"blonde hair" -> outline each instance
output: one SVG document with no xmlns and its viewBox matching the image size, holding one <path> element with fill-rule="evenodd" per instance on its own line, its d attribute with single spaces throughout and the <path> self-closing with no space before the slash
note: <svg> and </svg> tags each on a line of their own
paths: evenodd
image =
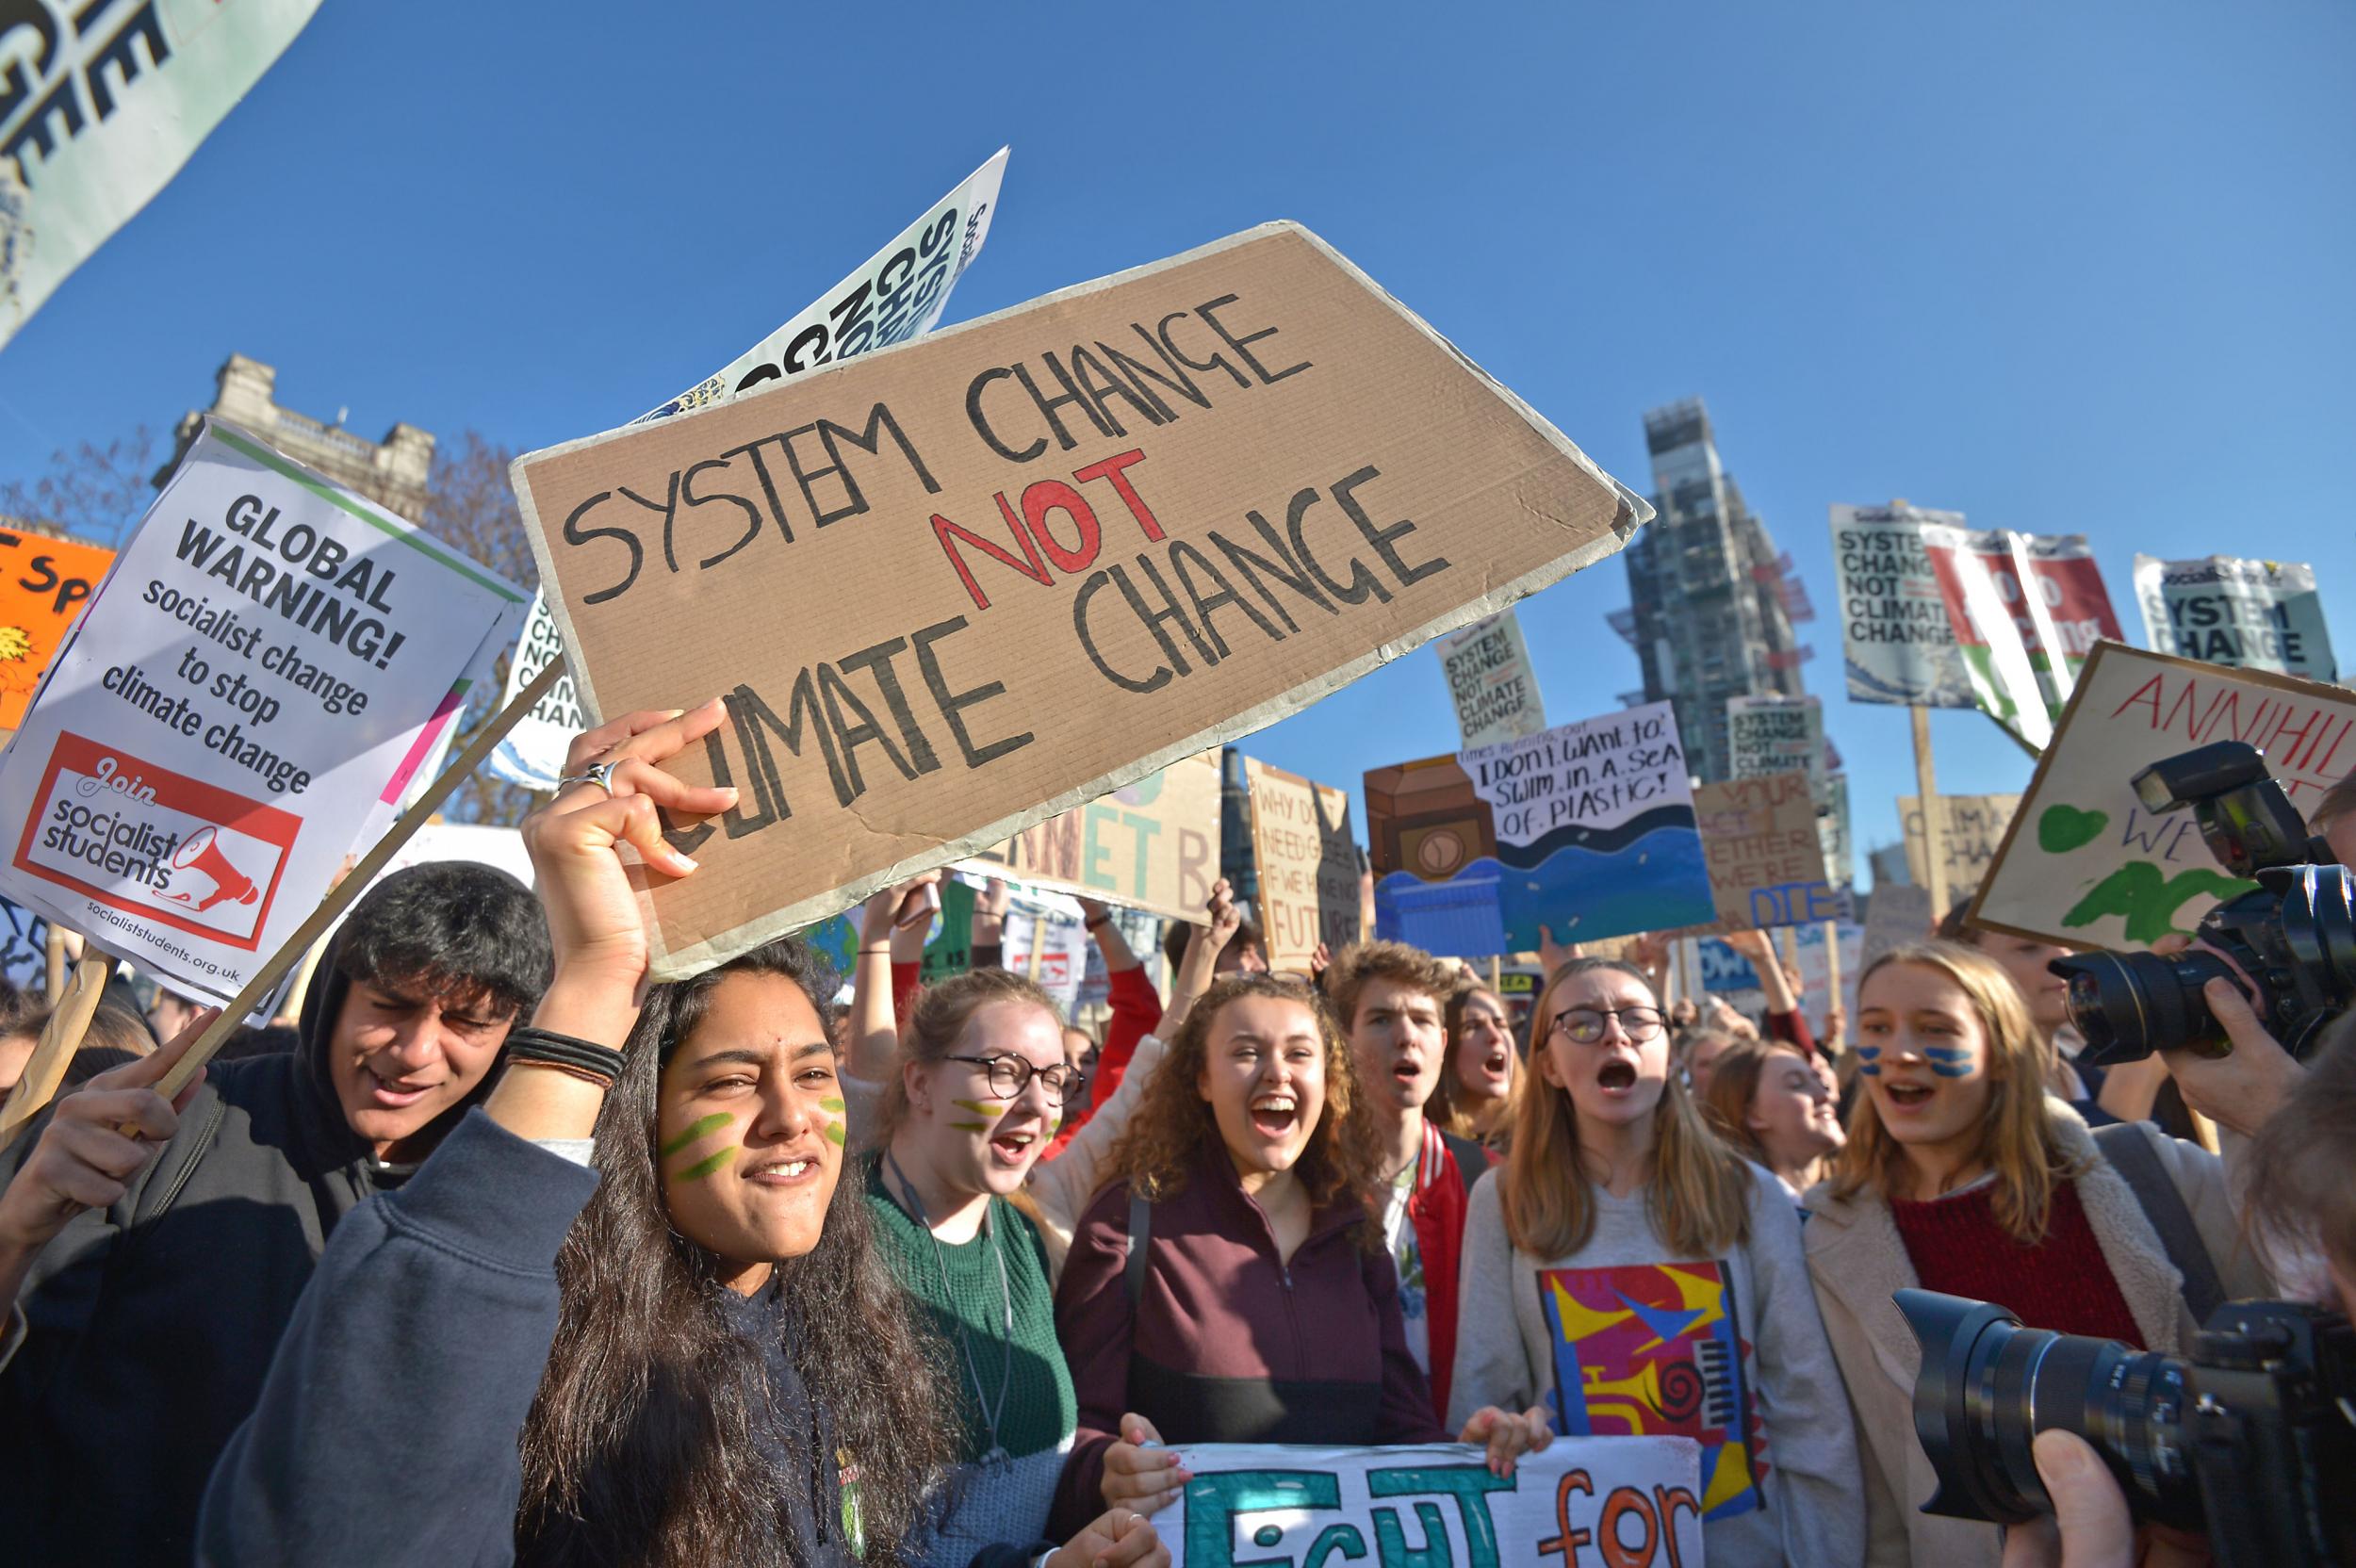
<svg viewBox="0 0 2356 1568">
<path fill-rule="evenodd" d="M 923 988 L 913 996 L 901 1044 L 902 1063 L 930 1068 L 942 1062 L 955 1048 L 976 1014 L 986 1006 L 1004 1002 L 1033 1005 L 1046 1012 L 1060 1032 L 1068 1025 L 1052 996 L 1027 976 L 1001 968 L 983 968 L 962 972 Z M 886 1143 L 906 1123 L 910 1108 L 904 1070 L 891 1075 L 879 1114 L 875 1144 Z"/>
<path fill-rule="evenodd" d="M 2024 1245 L 2039 1245 L 2046 1233 L 2054 1188 L 2084 1168 L 2060 1150 L 2046 1104 L 2044 1044 L 2016 984 L 2003 968 L 1972 946 L 1942 940 L 1907 945 L 1886 954 L 1867 968 L 1859 982 L 1860 1014 L 1864 989 L 1883 968 L 1901 963 L 1939 971 L 1963 990 L 1976 1012 L 1987 1044 L 1990 1098 L 1974 1153 L 1993 1175 L 1993 1215 L 2008 1235 Z M 1846 1145 L 1836 1156 L 1831 1195 L 1845 1200 L 1867 1190 L 1886 1200 L 1910 1193 L 1911 1176 L 1903 1146 L 1882 1126 L 1870 1091 L 1857 1102 Z"/>
<path fill-rule="evenodd" d="M 1631 976 L 1651 995 L 1650 982 L 1635 967 L 1614 960 L 1585 958 L 1569 961 L 1556 971 L 1537 998 L 1531 1016 L 1531 1081 L 1517 1100 L 1511 1148 L 1498 1176 L 1505 1228 L 1514 1248 L 1541 1259 L 1576 1253 L 1594 1234 L 1596 1204 L 1581 1157 L 1576 1113 L 1565 1088 L 1535 1077 L 1538 1054 L 1550 1048 L 1551 998 L 1566 980 L 1605 970 Z M 1693 1256 L 1717 1255 L 1747 1237 L 1753 1177 L 1746 1162 L 1710 1130 L 1678 1075 L 1670 1073 L 1654 1114 L 1652 1145 L 1644 1174 L 1648 1216 L 1655 1230 L 1674 1252 Z"/>
</svg>

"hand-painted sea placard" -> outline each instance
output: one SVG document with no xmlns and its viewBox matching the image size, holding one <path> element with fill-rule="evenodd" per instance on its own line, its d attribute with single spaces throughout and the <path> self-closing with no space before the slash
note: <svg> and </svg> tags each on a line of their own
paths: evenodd
<svg viewBox="0 0 2356 1568">
<path fill-rule="evenodd" d="M 1553 1561 L 1628 1568 L 1675 1568 L 1703 1561 L 1701 1450 L 1688 1437 L 1559 1437 L 1546 1450 L 1521 1456 L 1510 1478 L 1491 1475 L 1481 1450 L 1463 1445 L 1344 1448 L 1249 1445 L 1180 1445 L 1174 1449 L 1191 1480 L 1152 1519 L 1175 1568 L 1513 1568 Z M 1643 1322 L 1702 1316 L 1689 1309 L 1641 1315 Z M 1641 1331 L 1640 1314 L 1618 1303 L 1611 1315 Z"/>
<path fill-rule="evenodd" d="M 1984 879 L 2022 797 L 2017 794 L 1937 795 L 1946 876 L 1945 885 L 1951 900 L 1972 894 Z M 1909 876 L 1917 885 L 1928 887 L 1925 825 L 1918 797 L 1905 794 L 1897 798 Z"/>
<path fill-rule="evenodd" d="M 2228 669 L 2106 642 L 2098 645 L 1970 911 L 1973 924 L 2075 945 L 2139 949 L 2172 932 L 2189 931 L 2214 904 L 2255 886 L 2227 874 L 2207 852 L 2191 808 L 2156 815 L 2143 808 L 2130 779 L 2151 763 L 2217 742 L 2237 739 L 2257 747 L 2295 808 L 2311 811 L 2323 791 L 2356 768 L 2356 692 L 2260 671 Z"/>
<path fill-rule="evenodd" d="M 957 859 L 1316 701 L 1367 672 L 1612 554 L 1650 512 L 1548 423 L 1311 233 L 1278 222 L 711 407 L 524 456 L 513 470 L 520 506 L 591 716 L 726 697 L 733 722 L 677 765 L 694 782 L 726 778 L 745 792 L 726 819 L 675 830 L 702 871 L 649 889 L 653 973 L 689 975 L 845 906 L 882 884 Z"/>
<path fill-rule="evenodd" d="M 1672 707 L 1664 701 L 1615 712 L 1515 742 L 1375 770 L 1365 776 L 1379 933 L 1443 956 L 1476 957 L 1541 949 L 1544 928 L 1559 942 L 1682 927 L 1713 920 L 1715 906 L 1694 816 L 1693 792 Z"/>
</svg>

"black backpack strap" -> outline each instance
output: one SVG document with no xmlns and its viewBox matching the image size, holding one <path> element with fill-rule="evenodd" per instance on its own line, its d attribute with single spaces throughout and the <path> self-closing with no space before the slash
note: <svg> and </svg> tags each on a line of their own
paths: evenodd
<svg viewBox="0 0 2356 1568">
<path fill-rule="evenodd" d="M 2092 1137 L 2108 1165 L 2128 1184 L 2145 1216 L 2160 1238 L 2166 1253 L 2182 1276 L 2182 1296 L 2196 1323 L 2204 1325 L 2226 1298 L 2220 1278 L 2181 1192 L 2168 1175 L 2141 1123 L 2123 1122 L 2092 1129 Z"/>
<path fill-rule="evenodd" d="M 1151 1223 L 1152 1200 L 1133 1186 L 1129 1201 L 1129 1248 L 1124 1271 L 1125 1293 L 1133 1315 L 1139 1305 L 1146 1279 Z"/>
</svg>

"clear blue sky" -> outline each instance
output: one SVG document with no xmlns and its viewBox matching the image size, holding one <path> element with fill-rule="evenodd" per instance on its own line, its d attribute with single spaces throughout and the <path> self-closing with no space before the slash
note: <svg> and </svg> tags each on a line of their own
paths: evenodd
<svg viewBox="0 0 2356 1568">
<path fill-rule="evenodd" d="M 1825 505 L 1902 496 L 1993 526 L 2088 534 L 2132 636 L 2131 555 L 2225 552 L 2314 561 L 2344 667 L 2356 667 L 2356 310 L 2348 282 L 2356 252 L 2356 10 L 2340 0 L 2081 0 L 1931 6 L 1877 0 L 1538 5 L 982 3 L 834 8 L 777 1 L 328 4 L 172 186 L 63 286 L 0 357 L 0 478 L 30 477 L 53 449 L 170 423 L 210 400 L 214 368 L 234 350 L 278 366 L 283 400 L 376 436 L 397 419 L 529 448 L 611 427 L 711 372 L 816 295 L 1003 142 L 1014 147 L 996 227 L 950 309 L 960 319 L 1283 216 L 1317 229 L 1641 492 L 1649 489 L 1640 412 L 1690 393 L 1708 398 L 1729 469 L 1799 565 L 1820 612 L 1808 678 L 1851 765 L 1860 848 L 1896 837 L 1895 795 L 1913 785 L 1904 711 L 1844 702 Z M 1434 655 L 1415 654 L 1251 741 L 1255 755 L 1355 790 L 1364 768 L 1452 747 L 1455 731 Z M 1523 607 L 1551 720 L 1607 710 L 1640 677 L 1602 616 L 1628 597 L 1612 560 Z M 1941 785 L 1957 792 L 2021 788 L 2026 765 L 1983 719 L 1936 719 Z"/>
</svg>

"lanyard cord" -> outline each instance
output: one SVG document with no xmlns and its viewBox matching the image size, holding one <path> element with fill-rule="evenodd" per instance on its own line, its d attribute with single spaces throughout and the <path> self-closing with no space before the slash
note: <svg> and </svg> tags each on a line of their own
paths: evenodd
<svg viewBox="0 0 2356 1568">
<path fill-rule="evenodd" d="M 1000 1280 L 1003 1314 L 1002 1373 L 995 1406 L 988 1403 L 965 1322 L 952 1311 L 959 1346 L 976 1399 L 976 1410 L 987 1424 L 989 1444 L 984 1460 L 1004 1453 L 999 1438 L 1002 1418 L 1010 1389 L 1014 1323 L 1009 1275 L 1001 1240 L 986 1208 L 983 1229 L 990 1243 Z M 953 1293 L 941 1243 L 934 1234 L 920 1196 L 888 1148 L 882 1156 L 903 1190 L 908 1210 L 931 1247 L 946 1306 Z"/>
</svg>

